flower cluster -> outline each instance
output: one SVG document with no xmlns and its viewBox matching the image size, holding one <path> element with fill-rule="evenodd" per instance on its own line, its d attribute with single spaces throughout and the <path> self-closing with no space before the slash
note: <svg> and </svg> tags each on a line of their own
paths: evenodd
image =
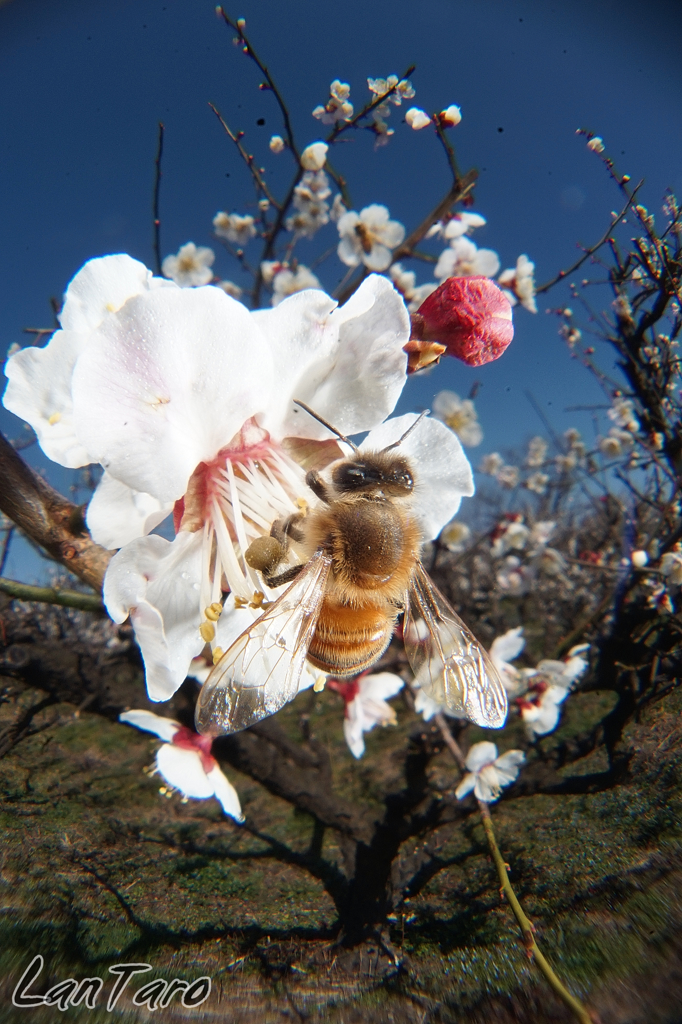
<svg viewBox="0 0 682 1024">
<path fill-rule="evenodd" d="M 349 100 L 350 90 L 350 85 L 335 79 L 330 86 L 330 93 L 328 101 L 324 106 L 319 105 L 313 110 L 312 115 L 324 124 L 331 125 L 339 121 L 349 121 L 353 116 L 354 109 Z"/>
</svg>

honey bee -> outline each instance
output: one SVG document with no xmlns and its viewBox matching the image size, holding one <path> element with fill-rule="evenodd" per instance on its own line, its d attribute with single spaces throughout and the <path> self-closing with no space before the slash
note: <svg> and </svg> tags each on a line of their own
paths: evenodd
<svg viewBox="0 0 682 1024">
<path fill-rule="evenodd" d="M 420 423 L 421 416 L 398 441 L 379 451 L 363 451 L 300 401 L 295 403 L 322 423 L 354 451 L 330 467 L 330 483 L 314 470 L 308 473 L 305 481 L 320 503 L 307 512 L 274 522 L 270 536 L 255 540 L 244 555 L 248 564 L 259 571 L 268 587 L 291 584 L 231 646 L 213 668 L 200 693 L 195 713 L 198 731 L 215 735 L 239 731 L 274 713 L 296 696 L 305 661 L 335 677 L 353 676 L 374 665 L 388 646 L 400 614 L 404 612 L 403 645 L 419 686 L 430 697 L 450 711 L 485 727 L 501 728 L 507 713 L 506 690 L 490 657 L 429 578 L 419 559 L 422 535 L 410 502 L 415 482 L 410 460 L 395 450 Z M 305 560 L 278 573 L 291 539 L 300 546 Z"/>
</svg>

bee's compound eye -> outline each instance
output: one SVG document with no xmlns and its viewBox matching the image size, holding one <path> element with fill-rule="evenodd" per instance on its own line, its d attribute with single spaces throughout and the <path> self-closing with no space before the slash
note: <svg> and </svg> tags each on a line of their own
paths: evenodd
<svg viewBox="0 0 682 1024">
<path fill-rule="evenodd" d="M 332 474 L 333 484 L 341 491 L 351 491 L 359 489 L 375 482 L 376 478 L 376 472 L 374 471 L 363 462 L 359 461 L 353 462 L 346 462 L 336 467 Z"/>
</svg>

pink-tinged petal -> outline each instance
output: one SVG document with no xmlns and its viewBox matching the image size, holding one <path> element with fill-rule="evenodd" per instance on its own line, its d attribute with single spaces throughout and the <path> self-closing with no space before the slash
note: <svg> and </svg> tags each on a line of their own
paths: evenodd
<svg viewBox="0 0 682 1024">
<path fill-rule="evenodd" d="M 355 697 L 357 698 L 346 705 L 346 716 L 344 720 L 344 735 L 348 746 L 353 756 L 359 759 L 365 753 L 365 746 L 363 734 L 363 713 L 360 697 Z"/>
<path fill-rule="evenodd" d="M 134 540 L 121 549 L 110 562 L 104 581 L 103 596 L 109 615 L 117 622 L 123 622 L 129 613 L 145 664 L 146 682 L 150 699 L 156 701 L 166 700 L 179 688 L 187 674 L 192 660 L 205 646 L 199 632 L 201 619 L 199 598 L 202 566 L 201 533 L 193 534 L 181 531 L 172 543 L 154 535 Z"/>
<path fill-rule="evenodd" d="M 87 342 L 85 336 L 68 331 L 57 331 L 44 348 L 30 347 L 20 350 L 7 361 L 5 372 L 9 380 L 2 402 L 8 410 L 28 422 L 36 433 L 40 446 L 47 457 L 61 465 L 75 469 L 95 461 L 77 436 L 74 424 L 71 388 L 74 367 Z"/>
<path fill-rule="evenodd" d="M 165 741 L 170 742 L 181 727 L 178 722 L 155 714 L 146 710 L 139 709 L 125 712 L 119 715 L 119 721 L 134 726 L 139 729 L 153 733 Z"/>
<path fill-rule="evenodd" d="M 458 800 L 462 799 L 473 790 L 476 784 L 477 776 L 473 772 L 465 775 L 455 791 L 455 795 Z"/>
<path fill-rule="evenodd" d="M 153 287 L 174 285 L 159 278 L 154 279 L 152 273 L 141 263 L 125 254 L 117 254 L 89 260 L 70 282 L 65 294 L 63 307 L 59 317 L 61 325 L 65 330 L 88 333 L 99 326 L 108 314 L 118 311 L 128 299 Z"/>
<path fill-rule="evenodd" d="M 180 747 L 170 743 L 162 746 L 157 753 L 156 760 L 156 767 L 159 773 L 170 786 L 176 789 L 185 796 L 200 799 L 206 799 L 214 796 L 214 787 L 203 767 L 200 752 Z"/>
<path fill-rule="evenodd" d="M 498 665 L 511 661 L 517 657 L 522 651 L 525 645 L 525 639 L 523 636 L 523 627 L 518 627 L 508 631 L 494 640 L 490 650 L 490 655 L 494 662 Z"/>
<path fill-rule="evenodd" d="M 282 397 L 276 397 L 262 423 L 275 437 L 288 436 L 329 439 L 329 431 L 293 403 L 294 398 L 302 401 L 344 433 L 350 434 L 370 429 L 381 421 L 392 411 L 404 386 L 407 360 L 403 348 L 409 337 L 409 316 L 401 298 L 386 278 L 370 275 L 348 301 L 316 323 L 311 319 L 311 329 L 297 340 L 295 366 L 299 373 L 293 378 L 290 370 L 286 372 L 286 385 L 276 389 Z M 295 320 L 301 309 L 317 307 L 322 312 L 330 300 L 321 293 L 302 292 L 285 300 L 268 314 L 286 313 L 287 318 Z M 267 319 L 262 311 L 255 315 L 260 326 L 267 324 L 269 340 L 276 323 L 272 315 Z M 290 339 L 294 336 L 290 327 L 282 335 Z M 274 332 L 275 341 L 281 336 Z"/>
<path fill-rule="evenodd" d="M 207 773 L 208 780 L 213 787 L 214 794 L 222 806 L 225 813 L 241 824 L 245 821 L 237 792 L 218 766 L 217 766 Z"/>
<path fill-rule="evenodd" d="M 497 756 L 497 749 L 495 744 L 489 741 L 483 741 L 474 744 L 470 749 L 465 759 L 465 763 L 468 770 L 475 773 L 480 771 L 485 765 L 494 762 Z"/>
<path fill-rule="evenodd" d="M 115 479 L 105 471 L 87 508 L 86 523 L 95 542 L 110 550 L 122 547 L 133 539 L 147 535 L 167 517 L 173 509 L 171 504 L 164 506 L 151 495 L 133 490 Z"/>
<path fill-rule="evenodd" d="M 463 496 L 471 496 L 474 492 L 473 472 L 459 440 L 454 433 L 438 420 L 425 417 L 397 450 L 409 459 L 414 471 L 415 484 L 413 493 L 412 506 L 426 540 L 435 538 L 458 511 Z M 407 414 L 387 421 L 370 432 L 361 445 L 361 451 L 382 449 L 400 438 L 418 417 L 414 414 Z"/>
<path fill-rule="evenodd" d="M 446 346 L 449 354 L 455 356 L 471 366 L 479 366 L 500 357 L 512 340 L 513 336 L 511 305 L 500 289 L 487 277 L 482 276 L 450 277 L 427 298 L 413 317 L 413 334 L 419 340 L 437 341 Z"/>
<path fill-rule="evenodd" d="M 359 690 L 362 700 L 384 701 L 398 693 L 404 687 L 404 680 L 394 673 L 386 672 L 381 672 L 362 676 L 359 682 Z"/>
<path fill-rule="evenodd" d="M 200 462 L 212 460 L 251 416 L 266 404 L 272 387 L 272 363 L 269 349 L 247 308 L 216 287 L 160 288 L 130 299 L 118 313 L 110 315 L 92 336 L 76 365 L 72 387 L 76 430 L 91 454 L 115 477 L 134 489 L 152 494 L 163 503 L 182 497 L 190 476 Z"/>
</svg>

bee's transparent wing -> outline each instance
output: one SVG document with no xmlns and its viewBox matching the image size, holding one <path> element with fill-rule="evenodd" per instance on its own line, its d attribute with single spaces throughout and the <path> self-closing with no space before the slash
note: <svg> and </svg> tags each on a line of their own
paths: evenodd
<svg viewBox="0 0 682 1024">
<path fill-rule="evenodd" d="M 453 713 L 463 715 L 481 727 L 498 728 L 504 724 L 507 712 L 507 695 L 499 674 L 490 657 L 429 578 L 422 565 L 418 563 L 414 572 L 408 594 L 403 632 L 405 649 L 417 682 L 426 695 Z"/>
<path fill-rule="evenodd" d="M 237 732 L 248 727 L 279 710 L 297 694 L 300 678 L 324 598 L 331 557 L 319 549 L 288 589 L 234 642 L 211 671 L 199 694 L 195 715 L 198 732 L 214 735 Z"/>
</svg>

